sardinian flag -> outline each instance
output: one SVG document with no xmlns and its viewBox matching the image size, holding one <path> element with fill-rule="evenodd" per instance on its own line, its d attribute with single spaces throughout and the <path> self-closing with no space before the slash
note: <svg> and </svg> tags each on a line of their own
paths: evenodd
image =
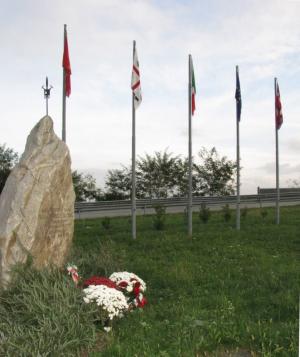
<svg viewBox="0 0 300 357">
<path fill-rule="evenodd" d="M 134 42 L 133 62 L 132 74 L 131 83 L 131 88 L 133 93 L 134 99 L 134 108 L 137 109 L 140 104 L 142 100 L 141 89 L 140 79 L 139 66 L 138 58 L 135 44 Z"/>
<path fill-rule="evenodd" d="M 283 122 L 282 108 L 280 96 L 279 86 L 276 78 L 275 91 L 275 121 L 276 129 L 279 130 Z"/>
</svg>

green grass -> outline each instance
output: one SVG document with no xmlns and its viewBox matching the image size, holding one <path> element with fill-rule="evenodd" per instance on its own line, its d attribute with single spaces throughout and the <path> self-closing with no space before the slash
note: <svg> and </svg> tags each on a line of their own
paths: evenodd
<svg viewBox="0 0 300 357">
<path fill-rule="evenodd" d="M 204 224 L 195 212 L 192 239 L 187 237 L 186 219 L 183 214 L 167 215 L 164 231 L 153 230 L 153 216 L 137 216 L 137 241 L 131 239 L 130 218 L 115 218 L 110 220 L 110 227 L 103 227 L 101 219 L 76 221 L 74 243 L 70 260 L 78 265 L 81 274 L 84 278 L 95 274 L 109 276 L 112 272 L 124 270 L 135 272 L 148 284 L 146 293 L 149 303 L 143 310 L 136 310 L 125 318 L 115 322 L 112 333 L 104 334 L 89 316 L 93 313 L 79 302 L 81 298 L 79 289 L 74 289 L 62 271 L 36 273 L 30 269 L 18 279 L 13 287 L 0 295 L 0 356 L 1 348 L 20 344 L 26 353 L 2 354 L 9 356 L 29 356 L 30 346 L 36 346 L 32 355 L 51 356 L 109 356 L 114 357 L 155 356 L 223 356 L 226 351 L 250 351 L 260 356 L 297 356 L 300 276 L 300 207 L 281 208 L 281 226 L 274 225 L 275 209 L 267 209 L 268 215 L 263 219 L 258 209 L 249 209 L 241 224 L 241 231 L 237 232 L 234 227 L 234 213 L 230 222 L 225 222 L 221 212 L 213 212 L 208 222 Z"/>
<path fill-rule="evenodd" d="M 268 215 L 263 220 L 258 209 L 249 210 L 246 218 L 242 220 L 240 233 L 234 229 L 234 218 L 226 224 L 221 213 L 213 213 L 208 223 L 203 224 L 195 213 L 194 217 L 193 238 L 189 239 L 186 234 L 185 220 L 183 214 L 167 216 L 165 231 L 154 231 L 152 216 L 137 217 L 137 241 L 132 241 L 130 222 L 127 217 L 112 219 L 110 230 L 104 230 L 99 220 L 76 221 L 75 247 L 78 255 L 81 248 L 84 256 L 94 254 L 97 244 L 108 244 L 114 257 L 118 262 L 119 269 L 135 272 L 147 282 L 149 305 L 142 311 L 131 314 L 127 318 L 116 323 L 110 343 L 101 353 L 94 353 L 93 356 L 192 356 L 208 354 L 215 355 L 216 351 L 233 350 L 239 348 L 265 356 L 296 356 L 298 344 L 298 310 L 300 279 L 300 207 L 281 208 L 281 226 L 274 225 L 274 209 L 268 209 Z"/>
</svg>

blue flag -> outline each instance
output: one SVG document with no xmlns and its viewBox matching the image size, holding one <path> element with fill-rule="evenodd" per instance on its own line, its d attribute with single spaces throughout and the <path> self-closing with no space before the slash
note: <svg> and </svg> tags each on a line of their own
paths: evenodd
<svg viewBox="0 0 300 357">
<path fill-rule="evenodd" d="M 241 93 L 240 87 L 239 72 L 238 66 L 236 66 L 236 89 L 235 94 L 236 104 L 237 120 L 240 121 L 241 115 L 242 104 Z"/>
</svg>

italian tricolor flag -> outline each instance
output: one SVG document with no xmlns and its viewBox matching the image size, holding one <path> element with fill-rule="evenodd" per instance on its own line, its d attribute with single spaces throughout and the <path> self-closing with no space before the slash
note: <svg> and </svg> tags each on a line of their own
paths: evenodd
<svg viewBox="0 0 300 357">
<path fill-rule="evenodd" d="M 193 64 L 192 59 L 191 57 L 191 111 L 193 116 L 196 108 L 195 101 L 196 90 L 195 79 Z"/>
</svg>

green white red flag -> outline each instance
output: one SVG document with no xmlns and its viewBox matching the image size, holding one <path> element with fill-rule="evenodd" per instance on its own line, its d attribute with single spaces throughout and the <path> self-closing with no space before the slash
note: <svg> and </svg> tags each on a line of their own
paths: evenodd
<svg viewBox="0 0 300 357">
<path fill-rule="evenodd" d="M 195 99 L 196 91 L 195 78 L 193 65 L 192 58 L 191 59 L 191 111 L 193 116 L 196 108 Z"/>
<path fill-rule="evenodd" d="M 136 46 L 134 45 L 133 61 L 132 74 L 131 83 L 131 87 L 134 98 L 134 107 L 136 110 L 141 103 L 142 99 L 141 88 L 140 79 L 139 64 Z"/>
</svg>

